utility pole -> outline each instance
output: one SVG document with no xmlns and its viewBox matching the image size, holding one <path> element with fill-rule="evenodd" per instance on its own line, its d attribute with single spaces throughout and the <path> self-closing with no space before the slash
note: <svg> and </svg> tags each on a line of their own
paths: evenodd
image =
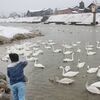
<svg viewBox="0 0 100 100">
<path fill-rule="evenodd" d="M 94 5 L 96 4 L 92 5 L 92 9 L 93 17 L 93 23 L 91 24 L 96 25 L 96 5 Z"/>
<path fill-rule="evenodd" d="M 93 4 L 91 8 L 93 15 L 93 21 L 92 25 L 96 25 L 96 16 L 97 4 L 97 0 L 95 0 L 94 5 Z"/>
</svg>

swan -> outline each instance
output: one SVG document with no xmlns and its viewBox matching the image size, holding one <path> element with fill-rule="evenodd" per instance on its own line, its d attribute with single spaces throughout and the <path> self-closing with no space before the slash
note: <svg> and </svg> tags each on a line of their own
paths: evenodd
<svg viewBox="0 0 100 100">
<path fill-rule="evenodd" d="M 66 55 L 72 54 L 74 52 L 70 50 L 71 51 L 67 50 L 69 51 L 64 51 L 63 49 L 63 54 Z"/>
<path fill-rule="evenodd" d="M 71 69 L 70 66 L 64 66 L 66 67 L 61 66 L 58 68 L 62 69 L 60 68 L 65 68 L 63 69 L 67 72 Z"/>
<path fill-rule="evenodd" d="M 93 48 L 87 47 L 84 49 L 89 50 L 93 50 Z"/>
<path fill-rule="evenodd" d="M 92 68 L 91 69 L 88 65 L 87 68 L 87 70 L 88 68 L 87 73 L 96 73 L 98 69 L 98 67 Z"/>
<path fill-rule="evenodd" d="M 96 94 L 100 94 L 100 90 L 96 87 L 91 85 L 89 86 L 87 81 L 86 85 L 85 85 L 87 90 L 91 93 Z"/>
<path fill-rule="evenodd" d="M 65 71 L 63 67 L 60 69 L 64 70 L 62 72 L 62 76 L 67 77 L 73 77 L 75 76 L 80 72 L 76 71 L 69 71 L 65 73 Z"/>
<path fill-rule="evenodd" d="M 51 46 L 47 45 L 45 45 L 44 48 L 49 49 L 51 49 Z"/>
<path fill-rule="evenodd" d="M 85 63 L 86 62 L 80 62 L 80 59 L 78 59 L 78 62 L 77 67 L 80 68 L 84 67 Z"/>
<path fill-rule="evenodd" d="M 73 48 L 72 47 L 71 45 L 63 44 L 62 45 L 63 47 L 69 49 Z"/>
<path fill-rule="evenodd" d="M 82 42 L 80 41 L 75 42 L 78 44 L 79 44 Z"/>
<path fill-rule="evenodd" d="M 57 77 L 55 77 L 57 83 L 66 84 L 70 84 L 74 82 L 74 80 L 69 78 L 64 78 L 60 79 Z"/>
<path fill-rule="evenodd" d="M 34 65 L 34 67 L 41 68 L 45 68 L 45 66 L 41 64 L 37 64 L 37 61 L 36 63 L 37 60 L 35 60 Z"/>
<path fill-rule="evenodd" d="M 96 48 L 99 49 L 100 49 L 100 45 L 99 47 L 100 42 L 99 41 L 95 41 L 97 42 Z"/>
<path fill-rule="evenodd" d="M 26 60 L 29 61 L 39 60 L 37 59 L 39 58 L 31 57 L 27 57 L 26 55 Z"/>
<path fill-rule="evenodd" d="M 56 53 L 61 53 L 62 50 L 60 49 L 54 49 L 54 46 L 52 45 L 53 52 Z"/>
<path fill-rule="evenodd" d="M 74 53 L 72 53 L 72 58 L 66 58 L 62 60 L 65 62 L 70 62 L 74 61 Z"/>
<path fill-rule="evenodd" d="M 1 58 L 0 59 L 1 61 L 8 62 L 9 58 L 9 57 L 8 53 L 7 55 Z"/>
<path fill-rule="evenodd" d="M 92 51 L 87 50 L 87 54 L 88 56 L 91 55 L 95 55 L 97 53 Z"/>
<path fill-rule="evenodd" d="M 77 46 L 77 44 L 76 43 L 72 43 L 72 46 Z"/>
<path fill-rule="evenodd" d="M 80 53 L 81 51 L 81 49 L 79 47 L 76 52 Z"/>
<path fill-rule="evenodd" d="M 91 84 L 91 86 L 96 86 L 94 87 L 100 88 L 100 81 L 98 81 L 96 82 Z"/>
</svg>

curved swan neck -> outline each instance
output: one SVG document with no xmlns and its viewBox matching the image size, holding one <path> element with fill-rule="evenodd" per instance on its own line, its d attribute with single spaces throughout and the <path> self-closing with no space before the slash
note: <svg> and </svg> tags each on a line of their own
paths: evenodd
<svg viewBox="0 0 100 100">
<path fill-rule="evenodd" d="M 62 75 L 66 74 L 65 73 L 65 71 L 63 67 L 62 68 L 63 72 L 62 70 Z"/>
<path fill-rule="evenodd" d="M 74 60 L 74 53 L 72 53 L 72 60 Z"/>
</svg>

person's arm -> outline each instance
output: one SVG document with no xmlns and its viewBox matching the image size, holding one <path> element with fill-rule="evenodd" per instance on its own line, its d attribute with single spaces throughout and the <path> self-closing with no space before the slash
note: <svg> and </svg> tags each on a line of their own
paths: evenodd
<svg viewBox="0 0 100 100">
<path fill-rule="evenodd" d="M 29 63 L 26 61 L 21 61 L 20 64 L 20 66 L 24 67 Z"/>
</svg>

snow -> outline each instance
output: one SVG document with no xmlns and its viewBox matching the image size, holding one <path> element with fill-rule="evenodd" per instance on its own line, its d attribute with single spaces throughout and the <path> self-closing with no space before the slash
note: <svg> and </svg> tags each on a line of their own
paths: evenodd
<svg viewBox="0 0 100 100">
<path fill-rule="evenodd" d="M 63 22 L 67 24 L 71 23 L 72 22 L 76 22 L 78 25 L 78 23 L 81 24 L 91 24 L 93 21 L 93 14 L 91 13 L 78 13 L 76 14 L 65 14 L 55 15 L 51 15 L 46 22 L 49 23 L 59 22 Z M 41 21 L 43 17 L 39 16 L 36 17 L 30 17 L 16 18 L 1 19 L 0 18 L 0 22 L 15 22 L 20 23 L 27 22 L 25 23 L 30 22 L 32 23 L 33 21 L 33 23 L 36 22 L 41 22 Z M 100 25 L 100 13 L 96 13 L 96 22 L 97 20 Z"/>
<path fill-rule="evenodd" d="M 20 34 L 30 33 L 30 31 L 26 29 L 21 28 L 11 27 L 0 26 L 0 35 L 8 38 L 12 38 L 13 36 L 19 33 Z"/>
<path fill-rule="evenodd" d="M 77 14 L 66 14 L 58 15 L 54 15 L 50 16 L 48 20 L 45 22 L 49 22 L 47 23 L 52 22 L 63 22 L 67 24 L 72 23 L 70 22 L 74 22 L 82 24 L 91 24 L 93 21 L 93 14 L 91 13 L 81 13 Z M 100 13 L 97 13 L 96 16 L 96 22 L 97 20 L 99 24 L 100 22 Z"/>
<path fill-rule="evenodd" d="M 0 19 L 0 22 L 21 22 L 19 23 L 26 22 L 41 22 L 42 18 L 41 16 L 37 17 L 28 17 L 16 18 L 10 18 L 2 19 L 4 18 Z"/>
</svg>

